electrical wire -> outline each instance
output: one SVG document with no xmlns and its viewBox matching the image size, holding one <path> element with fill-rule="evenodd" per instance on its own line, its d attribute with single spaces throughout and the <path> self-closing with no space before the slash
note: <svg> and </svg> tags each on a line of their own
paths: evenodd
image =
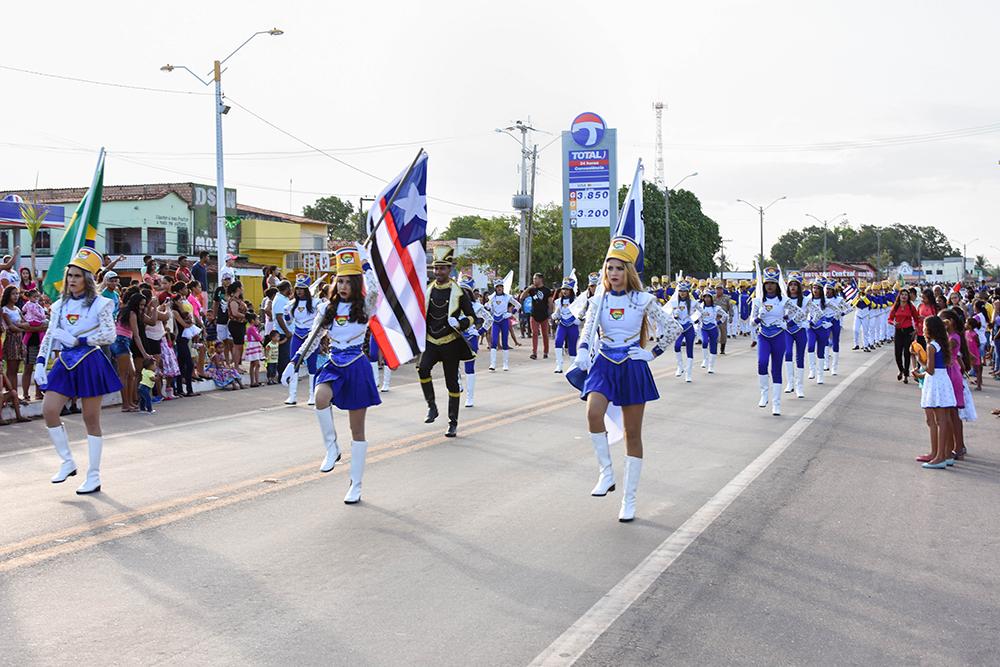
<svg viewBox="0 0 1000 667">
<path fill-rule="evenodd" d="M 61 80 L 122 89 L 137 90 L 147 92 L 152 92 L 182 95 L 204 96 L 213 95 L 211 93 L 166 89 L 110 82 L 82 78 L 56 74 L 21 68 L 5 65 L 0 65 L 0 69 L 25 74 Z"/>
</svg>

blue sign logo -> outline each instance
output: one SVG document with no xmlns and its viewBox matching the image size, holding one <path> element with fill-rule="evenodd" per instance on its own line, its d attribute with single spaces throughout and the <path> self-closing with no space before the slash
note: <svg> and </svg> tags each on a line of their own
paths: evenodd
<svg viewBox="0 0 1000 667">
<path fill-rule="evenodd" d="M 575 142 L 579 145 L 585 147 L 591 147 L 597 145 L 602 141 L 606 128 L 605 123 L 601 117 L 594 113 L 590 112 L 585 112 L 577 116 L 573 121 L 571 128 L 571 133 Z"/>
</svg>

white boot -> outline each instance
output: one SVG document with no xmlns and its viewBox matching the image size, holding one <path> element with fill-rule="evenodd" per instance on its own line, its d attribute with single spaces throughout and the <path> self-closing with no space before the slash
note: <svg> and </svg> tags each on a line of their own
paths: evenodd
<svg viewBox="0 0 1000 667">
<path fill-rule="evenodd" d="M 82 495 L 101 491 L 100 468 L 103 443 L 103 438 L 99 436 L 88 435 L 88 452 L 89 456 L 87 477 L 84 483 L 77 489 L 76 493 Z"/>
<path fill-rule="evenodd" d="M 681 377 L 684 373 L 684 357 L 681 351 L 676 352 L 677 365 L 675 375 L 675 377 Z"/>
<path fill-rule="evenodd" d="M 831 370 L 830 369 L 829 361 L 829 357 L 824 357 L 822 366 L 822 370 L 827 371 Z"/>
<path fill-rule="evenodd" d="M 563 349 L 560 348 L 555 350 L 556 365 L 554 373 L 563 373 Z"/>
<path fill-rule="evenodd" d="M 379 376 L 379 371 L 378 362 L 377 361 L 373 362 L 370 362 L 376 387 L 378 387 L 380 379 Z"/>
<path fill-rule="evenodd" d="M 832 352 L 831 355 L 832 357 L 830 367 L 830 371 L 832 376 L 837 376 L 838 374 L 839 356 L 839 352 Z"/>
<path fill-rule="evenodd" d="M 704 369 L 708 368 L 708 349 L 703 347 L 702 354 L 703 358 L 701 364 L 701 368 Z"/>
<path fill-rule="evenodd" d="M 692 381 L 692 376 L 693 360 L 691 357 L 686 360 L 685 381 L 689 383 Z"/>
<path fill-rule="evenodd" d="M 804 380 L 805 368 L 795 368 L 795 390 L 797 398 L 804 398 Z"/>
<path fill-rule="evenodd" d="M 809 370 L 808 379 L 814 379 L 816 374 L 816 358 L 815 353 L 811 352 L 807 354 L 808 358 Z"/>
<path fill-rule="evenodd" d="M 615 482 L 607 433 L 591 433 L 590 435 L 593 447 L 599 466 L 599 478 L 597 483 L 590 494 L 593 496 L 603 497 L 608 493 L 615 490 Z"/>
<path fill-rule="evenodd" d="M 284 402 L 286 405 L 295 405 L 297 401 L 298 375 L 296 374 L 291 379 L 288 386 L 288 396 Z"/>
<path fill-rule="evenodd" d="M 770 384 L 769 375 L 758 375 L 760 394 L 760 398 L 758 406 L 762 408 L 767 406 L 768 402 L 768 393 Z"/>
<path fill-rule="evenodd" d="M 306 404 L 311 406 L 315 405 L 315 398 L 316 378 L 315 374 L 308 375 L 308 379 L 310 387 L 309 396 Z"/>
<path fill-rule="evenodd" d="M 77 468 L 69 447 L 68 438 L 64 425 L 60 424 L 60 426 L 47 429 L 51 440 L 62 462 L 58 472 L 51 479 L 51 483 L 60 483 L 64 481 L 69 477 L 77 475 Z"/>
<path fill-rule="evenodd" d="M 503 361 L 502 370 L 507 372 L 509 369 L 509 350 L 505 348 L 502 352 L 502 357 Z"/>
<path fill-rule="evenodd" d="M 490 348 L 490 360 L 489 371 L 496 371 L 496 364 L 497 352 L 495 348 Z"/>
<path fill-rule="evenodd" d="M 771 384 L 772 411 L 772 415 L 776 416 L 781 414 L 780 407 L 781 407 L 782 387 L 780 383 Z"/>
<path fill-rule="evenodd" d="M 382 370 L 382 377 L 381 392 L 387 392 L 390 390 L 390 386 L 392 371 L 388 366 L 384 366 Z"/>
<path fill-rule="evenodd" d="M 476 374 L 466 374 L 466 386 L 465 390 L 466 394 L 466 398 L 465 407 L 469 408 L 474 407 L 474 391 L 476 380 Z"/>
<path fill-rule="evenodd" d="M 333 420 L 332 409 L 329 407 L 322 410 L 317 409 L 315 411 L 320 427 L 326 454 L 320 468 L 320 473 L 326 473 L 332 471 L 337 463 L 341 458 L 341 453 L 337 441 L 337 436 Z"/>
<path fill-rule="evenodd" d="M 820 363 L 818 366 L 816 382 L 819 386 L 820 385 L 824 384 L 824 364 Z M 825 362 L 825 360 L 821 358 L 820 362 Z"/>
<path fill-rule="evenodd" d="M 713 354 L 709 354 L 708 363 L 708 374 L 715 374 L 715 366 L 717 355 Z"/>
<path fill-rule="evenodd" d="M 634 519 L 635 513 L 636 493 L 641 471 L 643 458 L 626 456 L 625 461 L 624 484 L 625 488 L 619 515 L 619 522 L 629 522 Z"/>
<path fill-rule="evenodd" d="M 350 475 L 351 480 L 348 492 L 344 499 L 344 504 L 353 504 L 357 503 L 361 500 L 362 480 L 368 443 L 365 441 L 352 441 L 351 446 Z"/>
<path fill-rule="evenodd" d="M 784 369 L 786 380 L 784 391 L 784 393 L 791 393 L 794 389 L 794 364 L 790 361 L 786 361 L 784 364 Z"/>
</svg>

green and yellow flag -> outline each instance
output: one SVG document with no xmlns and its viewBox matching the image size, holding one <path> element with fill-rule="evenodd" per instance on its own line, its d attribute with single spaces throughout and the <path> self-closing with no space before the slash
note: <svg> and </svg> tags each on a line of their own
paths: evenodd
<svg viewBox="0 0 1000 667">
<path fill-rule="evenodd" d="M 53 256 L 52 261 L 43 283 L 43 290 L 53 300 L 60 296 L 66 266 L 74 258 L 81 247 L 95 247 L 103 190 L 105 150 L 101 148 L 97 165 L 91 186 L 77 207 L 71 219 L 64 229 L 63 236 L 57 249 Z"/>
</svg>

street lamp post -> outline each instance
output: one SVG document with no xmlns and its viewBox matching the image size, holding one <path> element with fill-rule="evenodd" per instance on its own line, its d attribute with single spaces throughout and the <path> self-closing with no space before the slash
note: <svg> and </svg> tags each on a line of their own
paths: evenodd
<svg viewBox="0 0 1000 667">
<path fill-rule="evenodd" d="M 275 27 L 269 30 L 255 32 L 223 59 L 214 61 L 211 79 L 207 81 L 186 66 L 167 64 L 161 67 L 161 71 L 170 72 L 176 69 L 184 69 L 206 87 L 215 82 L 216 152 L 216 170 L 217 174 L 216 195 L 216 210 L 218 269 L 221 274 L 228 251 L 228 242 L 226 224 L 226 206 L 223 163 L 222 118 L 229 111 L 229 107 L 224 103 L 221 85 L 222 65 L 253 39 L 259 35 L 266 34 L 274 36 L 282 35 L 283 31 Z"/>
<path fill-rule="evenodd" d="M 671 257 L 670 234 L 669 194 L 671 189 L 675 189 L 687 179 L 698 175 L 698 171 L 689 174 L 678 181 L 672 188 L 666 186 L 664 192 L 665 204 L 665 275 L 672 276 Z"/>
<path fill-rule="evenodd" d="M 773 201 L 765 207 L 754 205 L 743 199 L 737 199 L 738 202 L 745 203 L 759 213 L 760 221 L 760 261 L 762 264 L 764 260 L 763 245 L 763 225 L 764 213 L 772 206 L 776 203 L 787 198 L 786 196 L 781 196 Z"/>
<path fill-rule="evenodd" d="M 962 246 L 962 262 L 963 266 L 962 273 L 962 282 L 966 281 L 968 277 L 967 264 L 967 246 L 972 243 L 979 241 L 979 237 L 966 242 L 962 242 L 955 239 L 958 244 Z"/>
<path fill-rule="evenodd" d="M 841 217 L 845 217 L 847 213 L 842 213 L 832 218 L 825 220 L 823 220 L 807 212 L 805 215 L 816 220 L 822 224 L 824 232 L 823 237 L 823 252 L 822 271 L 825 276 L 827 269 L 827 229 L 828 223 L 834 222 Z"/>
</svg>

